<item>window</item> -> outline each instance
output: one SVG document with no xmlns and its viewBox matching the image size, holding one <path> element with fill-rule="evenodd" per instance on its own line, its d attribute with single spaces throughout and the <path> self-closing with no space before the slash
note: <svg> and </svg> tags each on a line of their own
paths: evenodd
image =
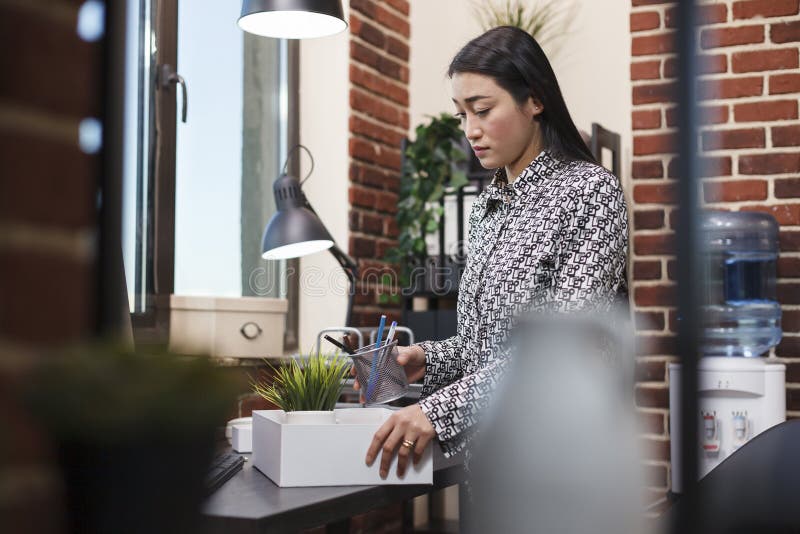
<svg viewBox="0 0 800 534">
<path fill-rule="evenodd" d="M 153 215 L 148 208 L 152 204 L 149 157 L 148 148 L 155 127 L 151 114 L 153 108 L 152 93 L 146 89 L 152 86 L 151 74 L 155 66 L 155 58 L 152 48 L 152 13 L 149 1 L 128 1 L 126 17 L 127 22 L 126 41 L 126 91 L 124 113 L 123 197 L 122 232 L 123 254 L 130 312 L 142 314 L 147 307 L 146 294 L 152 294 L 152 273 L 149 267 L 148 251 L 152 246 L 149 229 Z"/>
<path fill-rule="evenodd" d="M 296 135 L 296 44 L 285 40 L 268 39 L 243 33 L 236 24 L 240 7 L 238 2 L 155 0 L 129 1 L 126 84 L 126 144 L 123 195 L 123 247 L 130 308 L 137 340 L 164 340 L 168 329 L 168 298 L 170 294 L 237 297 L 242 296 L 287 297 L 290 301 L 286 347 L 294 347 L 296 334 L 295 283 L 289 274 L 296 271 L 296 262 L 268 262 L 260 258 L 261 233 L 274 210 L 272 184 Z M 185 84 L 187 99 L 184 103 L 178 75 Z M 186 105 L 186 123 L 181 119 Z"/>
</svg>

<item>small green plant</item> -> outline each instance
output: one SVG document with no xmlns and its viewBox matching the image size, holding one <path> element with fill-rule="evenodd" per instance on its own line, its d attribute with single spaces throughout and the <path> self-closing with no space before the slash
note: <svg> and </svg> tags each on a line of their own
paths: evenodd
<svg viewBox="0 0 800 534">
<path fill-rule="evenodd" d="M 271 379 L 264 376 L 258 379 L 251 378 L 251 385 L 255 393 L 287 412 L 296 411 L 328 411 L 333 410 L 344 386 L 344 379 L 349 375 L 350 365 L 348 358 L 337 352 L 331 357 L 318 354 L 309 354 L 308 358 L 295 357 L 286 365 L 276 368 L 265 361 L 274 375 Z"/>
<path fill-rule="evenodd" d="M 542 47 L 547 49 L 551 57 L 557 55 L 560 49 L 560 41 L 569 31 L 576 16 L 576 4 L 571 0 L 538 0 L 534 1 L 508 0 L 503 4 L 497 0 L 483 1 L 477 2 L 473 1 L 473 10 L 481 26 L 484 31 L 500 26 L 512 26 L 522 29 L 535 38 Z"/>
<path fill-rule="evenodd" d="M 399 233 L 397 246 L 387 251 L 385 260 L 401 266 L 400 282 L 407 286 L 409 273 L 414 262 L 420 262 L 427 257 L 426 236 L 438 230 L 443 210 L 439 203 L 447 188 L 457 189 L 468 183 L 465 173 L 456 168 L 455 164 L 467 158 L 459 144 L 463 138 L 459 119 L 448 113 L 437 116 L 431 116 L 429 123 L 416 126 L 416 140 L 407 144 L 402 172 L 397 217 Z"/>
</svg>

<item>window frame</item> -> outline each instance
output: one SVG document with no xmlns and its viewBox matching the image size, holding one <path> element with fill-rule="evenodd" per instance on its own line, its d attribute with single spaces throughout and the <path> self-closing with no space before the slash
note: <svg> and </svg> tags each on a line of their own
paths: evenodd
<svg viewBox="0 0 800 534">
<path fill-rule="evenodd" d="M 151 4 L 151 20 L 156 46 L 155 60 L 149 79 L 151 89 L 145 97 L 152 95 L 150 120 L 145 121 L 144 127 L 151 125 L 147 158 L 149 177 L 146 203 L 148 212 L 146 232 L 149 245 L 144 263 L 146 271 L 145 304 L 143 311 L 130 313 L 135 344 L 163 344 L 169 340 L 170 314 L 170 295 L 174 293 L 175 278 L 176 146 L 178 99 L 176 84 L 168 84 L 162 87 L 156 79 L 162 65 L 171 65 L 176 72 L 180 72 L 177 58 L 178 36 L 178 0 L 149 0 Z M 297 40 L 286 40 L 287 106 L 287 147 L 299 144 L 299 44 Z M 298 347 L 299 259 L 286 260 L 286 282 L 288 306 L 284 336 L 284 350 L 294 350 Z M 299 171 L 299 155 L 295 154 L 289 162 L 289 171 L 296 175 Z M 139 61 L 143 61 L 142 44 L 140 39 Z"/>
</svg>

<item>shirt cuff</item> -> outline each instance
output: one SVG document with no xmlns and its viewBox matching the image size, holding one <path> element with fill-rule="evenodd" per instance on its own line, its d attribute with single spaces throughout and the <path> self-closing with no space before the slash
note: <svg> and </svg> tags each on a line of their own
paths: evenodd
<svg viewBox="0 0 800 534">
<path fill-rule="evenodd" d="M 434 394 L 419 401 L 419 405 L 422 411 L 433 426 L 439 444 L 445 457 L 449 458 L 462 450 L 465 444 L 465 440 L 454 439 L 453 432 L 452 417 L 449 417 L 447 412 L 442 410 L 437 410 L 437 405 L 442 404 L 438 394 Z"/>
</svg>

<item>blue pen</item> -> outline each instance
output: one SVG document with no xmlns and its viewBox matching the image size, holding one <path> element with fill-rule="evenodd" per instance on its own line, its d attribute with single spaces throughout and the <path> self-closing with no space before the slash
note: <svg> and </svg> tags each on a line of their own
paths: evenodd
<svg viewBox="0 0 800 534">
<path fill-rule="evenodd" d="M 375 346 L 375 352 L 372 359 L 370 375 L 368 381 L 366 398 L 367 402 L 371 398 L 377 377 L 377 372 L 378 350 L 377 350 L 381 345 L 382 337 L 386 319 L 386 315 L 381 315 L 377 335 L 377 342 Z"/>
</svg>

